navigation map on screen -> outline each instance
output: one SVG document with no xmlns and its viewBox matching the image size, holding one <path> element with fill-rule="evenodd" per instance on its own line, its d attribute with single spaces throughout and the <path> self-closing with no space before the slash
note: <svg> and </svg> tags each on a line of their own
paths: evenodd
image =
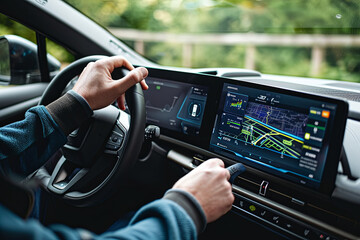
<svg viewBox="0 0 360 240">
<path fill-rule="evenodd" d="M 313 100 L 251 88 L 228 84 L 224 84 L 222 95 L 211 139 L 210 150 L 240 161 L 244 161 L 251 165 L 303 184 L 315 187 L 319 186 L 327 153 L 327 146 L 324 142 L 328 120 L 333 116 L 336 106 Z"/>
</svg>

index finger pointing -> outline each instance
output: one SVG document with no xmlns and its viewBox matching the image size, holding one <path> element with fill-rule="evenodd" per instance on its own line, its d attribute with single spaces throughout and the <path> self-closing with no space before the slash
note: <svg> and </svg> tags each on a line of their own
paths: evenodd
<svg viewBox="0 0 360 240">
<path fill-rule="evenodd" d="M 216 162 L 220 167 L 224 168 L 225 166 L 224 162 L 220 159 L 217 158 L 213 159 L 217 161 Z"/>
<path fill-rule="evenodd" d="M 114 82 L 114 83 L 119 91 L 120 94 L 124 93 L 127 89 L 139 82 L 143 80 L 148 74 L 148 73 L 147 69 L 143 67 L 139 67 L 129 72 L 126 76 L 119 80 L 115 81 Z"/>
</svg>

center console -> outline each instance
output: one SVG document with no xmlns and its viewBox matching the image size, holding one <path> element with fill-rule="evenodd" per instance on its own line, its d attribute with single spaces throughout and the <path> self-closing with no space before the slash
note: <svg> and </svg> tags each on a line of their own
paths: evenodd
<svg viewBox="0 0 360 240">
<path fill-rule="evenodd" d="M 302 92 L 257 84 L 249 80 L 235 80 L 213 76 L 149 68 L 149 76 L 147 80 L 150 89 L 145 92 L 147 123 L 158 125 L 161 129 L 161 141 L 171 146 L 168 155 L 170 159 L 190 169 L 212 157 L 219 157 L 228 165 L 240 162 L 246 166 L 247 171 L 236 179 L 233 185 L 233 191 L 236 198 L 232 210 L 240 215 L 275 229 L 292 238 L 307 239 L 327 239 L 356 238 L 359 234 L 357 226 L 359 221 L 358 208 L 331 198 L 334 189 L 348 110 L 348 105 L 346 101 L 325 96 L 318 96 Z"/>
</svg>

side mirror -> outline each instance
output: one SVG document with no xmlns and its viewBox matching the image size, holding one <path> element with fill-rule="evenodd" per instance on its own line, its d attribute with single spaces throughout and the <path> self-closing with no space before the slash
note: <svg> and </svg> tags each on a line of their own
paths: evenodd
<svg viewBox="0 0 360 240">
<path fill-rule="evenodd" d="M 18 36 L 12 35 L 6 35 L 0 37 L 0 85 L 19 85 L 40 82 L 41 78 L 38 59 L 37 52 L 37 45 L 25 39 Z M 60 69 L 61 64 L 59 61 L 49 54 L 47 54 L 48 64 L 50 76 L 50 79 L 55 76 Z"/>
</svg>

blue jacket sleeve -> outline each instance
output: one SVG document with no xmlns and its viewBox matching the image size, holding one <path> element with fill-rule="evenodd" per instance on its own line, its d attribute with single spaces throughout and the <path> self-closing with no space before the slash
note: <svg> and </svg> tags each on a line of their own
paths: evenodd
<svg viewBox="0 0 360 240">
<path fill-rule="evenodd" d="M 130 222 L 128 226 L 117 231 L 102 234 L 96 239 L 155 239 L 159 240 L 166 239 L 182 239 L 186 240 L 195 239 L 197 235 L 194 223 L 190 217 L 182 207 L 173 201 L 165 199 L 160 199 L 142 207 L 135 215 Z"/>
<path fill-rule="evenodd" d="M 37 220 L 23 220 L 4 207 L 0 205 L 0 239 L 46 239 L 50 240 L 55 239 L 95 239 L 99 240 L 122 239 L 144 239 L 149 240 L 154 239 L 158 240 L 169 239 L 174 240 L 178 239 L 185 240 L 196 239 L 196 228 L 192 220 L 182 207 L 170 200 L 164 199 L 160 199 L 149 204 L 140 209 L 132 219 L 127 227 L 118 230 L 97 235 L 82 229 L 72 229 L 63 225 L 51 225 L 47 227 L 42 226 Z"/>
<path fill-rule="evenodd" d="M 47 159 L 63 145 L 66 143 L 67 139 L 63 132 L 59 127 L 44 106 L 37 106 L 27 111 L 25 115 L 25 119 L 21 121 L 13 123 L 1 128 L 0 135 L 0 174 L 15 174 L 25 176 L 30 174 L 44 164 Z"/>
<path fill-rule="evenodd" d="M 6 175 L 11 174 L 24 175 L 28 175 L 43 165 L 49 157 L 58 150 L 61 146 L 65 144 L 67 140 L 66 136 L 71 132 L 80 126 L 82 122 L 89 118 L 93 113 L 87 102 L 78 94 L 72 90 L 47 106 L 40 106 L 32 108 L 26 112 L 24 120 L 10 124 L 0 129 L 0 174 Z"/>
</svg>

